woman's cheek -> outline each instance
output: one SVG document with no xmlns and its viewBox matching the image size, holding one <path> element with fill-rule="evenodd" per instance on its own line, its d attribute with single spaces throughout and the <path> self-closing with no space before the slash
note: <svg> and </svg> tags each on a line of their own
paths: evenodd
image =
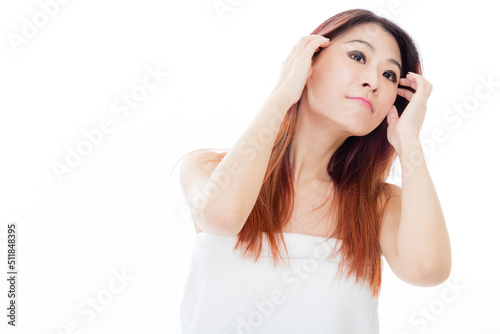
<svg viewBox="0 0 500 334">
<path fill-rule="evenodd" d="M 386 102 L 387 110 L 387 114 L 394 103 L 396 102 L 397 94 L 397 93 L 395 90 L 393 94 L 392 92 L 387 98 Z"/>
</svg>

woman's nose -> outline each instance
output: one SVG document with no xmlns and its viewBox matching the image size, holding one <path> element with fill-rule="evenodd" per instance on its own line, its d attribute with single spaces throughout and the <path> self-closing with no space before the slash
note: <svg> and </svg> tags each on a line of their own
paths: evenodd
<svg viewBox="0 0 500 334">
<path fill-rule="evenodd" d="M 378 78 L 377 73 L 373 72 L 368 72 L 370 73 L 365 73 L 362 80 L 362 86 L 365 87 L 366 87 L 373 91 L 373 93 L 376 93 L 378 90 L 379 81 Z"/>
</svg>

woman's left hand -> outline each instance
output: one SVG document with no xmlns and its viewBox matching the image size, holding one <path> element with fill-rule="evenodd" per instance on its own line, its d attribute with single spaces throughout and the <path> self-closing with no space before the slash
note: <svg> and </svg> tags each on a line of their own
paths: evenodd
<svg viewBox="0 0 500 334">
<path fill-rule="evenodd" d="M 389 142 L 396 150 L 399 153 L 401 149 L 401 145 L 407 142 L 419 140 L 419 135 L 424 119 L 427 106 L 427 101 L 432 90 L 432 84 L 420 75 L 409 71 L 406 78 L 400 78 L 400 85 L 410 87 L 414 89 L 415 93 L 407 89 L 401 88 L 397 88 L 397 94 L 407 99 L 409 102 L 400 118 L 399 116 L 396 107 L 392 106 L 387 116 L 388 127 L 387 132 L 387 137 Z"/>
</svg>

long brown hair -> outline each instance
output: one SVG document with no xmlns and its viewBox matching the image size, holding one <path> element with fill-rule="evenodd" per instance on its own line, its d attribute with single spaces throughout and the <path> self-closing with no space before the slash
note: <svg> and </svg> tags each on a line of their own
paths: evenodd
<svg viewBox="0 0 500 334">
<path fill-rule="evenodd" d="M 347 138 L 331 157 L 327 166 L 327 171 L 332 180 L 335 196 L 332 195 L 330 210 L 335 212 L 335 228 L 330 237 L 341 240 L 339 270 L 337 274 L 343 273 L 348 266 L 347 278 L 354 274 L 357 282 L 368 282 L 374 297 L 379 295 L 381 284 L 381 250 L 379 244 L 380 223 L 391 192 L 385 181 L 389 175 L 390 169 L 397 155 L 394 149 L 387 139 L 387 122 L 383 121 L 372 132 L 364 136 L 352 136 Z M 273 261 L 276 265 L 282 258 L 278 242 L 286 247 L 281 230 L 291 218 L 294 202 L 293 174 L 289 159 L 291 141 L 296 122 L 299 101 L 289 108 L 282 123 L 273 146 L 268 166 L 257 201 L 243 227 L 237 236 L 238 240 L 234 248 L 242 250 L 244 256 L 251 256 L 255 262 L 259 259 L 262 248 L 262 233 L 267 233 Z M 402 59 L 402 78 L 410 71 L 421 75 L 421 61 L 416 47 L 410 36 L 394 23 L 367 10 L 353 9 L 336 14 L 318 26 L 311 34 L 322 35 L 332 40 L 359 24 L 371 22 L 378 24 L 393 36 L 398 44 Z M 208 152 L 206 162 L 219 163 L 228 152 Z M 400 116 L 409 102 L 398 94 L 394 104 Z M 320 53 L 320 49 L 313 57 Z"/>
</svg>

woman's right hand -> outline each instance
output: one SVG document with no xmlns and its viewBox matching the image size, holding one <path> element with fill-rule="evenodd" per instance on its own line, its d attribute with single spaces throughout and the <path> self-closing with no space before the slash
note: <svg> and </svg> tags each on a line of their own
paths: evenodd
<svg viewBox="0 0 500 334">
<path fill-rule="evenodd" d="M 288 57 L 283 63 L 281 74 L 275 87 L 272 94 L 279 96 L 288 101 L 290 106 L 294 104 L 299 100 L 301 96 L 308 78 L 312 73 L 311 60 L 314 53 L 318 51 L 320 47 L 327 47 L 331 41 L 321 35 L 306 35 L 301 38 L 291 51 Z"/>
</svg>

